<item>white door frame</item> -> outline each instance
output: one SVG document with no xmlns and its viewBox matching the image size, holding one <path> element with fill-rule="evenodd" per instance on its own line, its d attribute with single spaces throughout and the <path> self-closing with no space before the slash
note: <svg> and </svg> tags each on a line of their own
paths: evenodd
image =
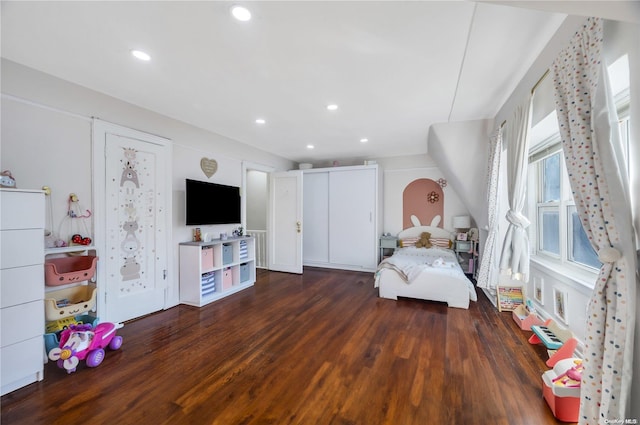
<svg viewBox="0 0 640 425">
<path fill-rule="evenodd" d="M 92 120 L 92 138 L 93 200 L 94 245 L 99 255 L 106 255 L 106 218 L 107 214 L 106 207 L 106 158 L 105 154 L 106 142 L 106 135 L 111 134 L 126 137 L 160 145 L 168 149 L 167 154 L 167 163 L 164 168 L 166 172 L 164 176 L 167 190 L 165 197 L 167 204 L 165 218 L 166 238 L 165 238 L 167 258 L 167 277 L 165 291 L 164 309 L 168 308 L 168 302 L 171 298 L 171 292 L 178 290 L 173 283 L 173 269 L 172 228 L 173 193 L 171 181 L 172 173 L 172 145 L 169 139 L 164 138 L 97 119 Z M 108 312 L 106 305 L 106 267 L 98 266 L 96 274 L 97 288 L 97 311 L 101 321 L 109 321 Z"/>
</svg>

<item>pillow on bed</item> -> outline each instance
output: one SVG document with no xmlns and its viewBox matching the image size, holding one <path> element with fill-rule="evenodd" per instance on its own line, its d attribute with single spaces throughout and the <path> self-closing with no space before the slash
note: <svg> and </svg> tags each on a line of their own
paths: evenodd
<svg viewBox="0 0 640 425">
<path fill-rule="evenodd" d="M 420 239 L 417 237 L 409 237 L 411 238 L 406 238 L 400 239 L 400 247 L 406 247 L 415 246 L 415 243 Z"/>
<path fill-rule="evenodd" d="M 431 238 L 430 241 L 433 246 L 436 246 L 446 248 L 451 248 L 452 246 L 452 242 L 450 239 L 446 238 Z"/>
</svg>

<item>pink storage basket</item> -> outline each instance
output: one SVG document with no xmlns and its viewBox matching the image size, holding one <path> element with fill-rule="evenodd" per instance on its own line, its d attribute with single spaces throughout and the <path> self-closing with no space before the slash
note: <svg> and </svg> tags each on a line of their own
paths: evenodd
<svg viewBox="0 0 640 425">
<path fill-rule="evenodd" d="M 56 286 L 71 283 L 89 280 L 95 275 L 96 265 L 98 257 L 94 255 L 87 255 L 85 256 L 78 256 L 47 259 L 45 262 L 45 283 L 49 286 Z"/>
</svg>

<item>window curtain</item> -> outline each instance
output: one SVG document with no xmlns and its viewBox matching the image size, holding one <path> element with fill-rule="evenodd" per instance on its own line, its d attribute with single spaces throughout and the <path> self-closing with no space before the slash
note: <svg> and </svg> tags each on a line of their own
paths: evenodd
<svg viewBox="0 0 640 425">
<path fill-rule="evenodd" d="M 502 125 L 490 139 L 489 155 L 487 180 L 488 184 L 487 193 L 488 217 L 488 234 L 484 245 L 482 261 L 478 273 L 477 286 L 483 288 L 488 289 L 490 293 L 495 294 L 498 277 L 497 250 L 498 226 L 499 207 L 498 200 L 498 195 L 502 146 Z"/>
<path fill-rule="evenodd" d="M 527 281 L 529 273 L 529 241 L 527 231 L 530 221 L 522 213 L 525 204 L 528 166 L 528 157 L 531 116 L 531 94 L 521 105 L 517 107 L 511 120 L 506 123 L 507 163 L 507 176 L 509 207 L 506 218 L 509 223 L 506 233 L 501 256 L 500 265 L 501 273 L 509 275 L 513 279 Z"/>
<path fill-rule="evenodd" d="M 564 154 L 576 207 L 583 226 L 602 264 L 588 307 L 585 335 L 585 354 L 581 388 L 580 425 L 600 424 L 628 418 L 632 374 L 633 338 L 635 321 L 636 261 L 626 167 L 619 139 L 615 108 L 609 92 L 607 74 L 601 59 L 603 44 L 603 21 L 597 18 L 589 18 L 581 29 L 554 61 L 553 66 L 556 106 Z"/>
</svg>

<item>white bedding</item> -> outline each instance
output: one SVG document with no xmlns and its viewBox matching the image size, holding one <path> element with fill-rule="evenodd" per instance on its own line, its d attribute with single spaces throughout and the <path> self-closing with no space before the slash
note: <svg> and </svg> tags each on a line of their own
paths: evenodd
<svg viewBox="0 0 640 425">
<path fill-rule="evenodd" d="M 468 309 L 470 300 L 477 301 L 476 289 L 460 267 L 455 254 L 452 250 L 437 247 L 423 248 L 408 247 L 397 249 L 393 256 L 381 261 L 375 276 L 375 287 L 379 287 L 379 296 L 383 298 L 395 299 L 399 296 L 445 302 L 451 307 L 463 308 Z"/>
</svg>

